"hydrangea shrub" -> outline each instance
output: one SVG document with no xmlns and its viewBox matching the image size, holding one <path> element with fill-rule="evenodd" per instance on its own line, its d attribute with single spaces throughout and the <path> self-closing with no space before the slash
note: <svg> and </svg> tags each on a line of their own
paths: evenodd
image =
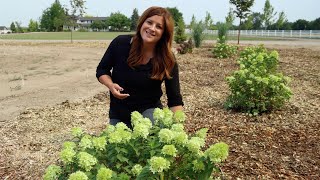
<svg viewBox="0 0 320 180">
<path fill-rule="evenodd" d="M 232 57 L 237 54 L 238 47 L 236 46 L 224 43 L 219 43 L 221 40 L 222 42 L 225 40 L 222 40 L 218 39 L 217 42 L 218 42 L 214 47 L 212 51 L 214 57 L 217 58 L 221 59 L 228 58 Z M 223 37 L 222 37 L 223 39 L 225 38 Z"/>
<path fill-rule="evenodd" d="M 161 109 L 156 108 L 154 112 L 154 126 L 149 119 L 144 117 L 137 111 L 132 112 L 131 117 L 133 129 L 128 128 L 123 122 L 116 125 L 108 125 L 104 131 L 97 137 L 86 134 L 79 128 L 72 129 L 73 141 L 65 142 L 62 150 L 60 154 L 60 160 L 57 165 L 51 165 L 47 168 L 43 177 L 45 180 L 62 179 L 95 179 L 99 180 L 116 179 L 174 179 L 178 178 L 183 179 L 209 179 L 213 172 L 219 172 L 218 164 L 222 163 L 228 157 L 228 145 L 222 142 L 211 145 L 208 149 L 204 150 L 207 128 L 200 129 L 194 135 L 188 135 L 184 129 L 185 114 L 181 111 L 174 113 L 168 108 Z"/>
<path fill-rule="evenodd" d="M 230 76 L 226 78 L 232 94 L 228 97 L 225 105 L 229 108 L 239 110 L 243 112 L 246 112 L 252 115 L 257 115 L 262 112 L 270 111 L 279 108 L 284 105 L 285 102 L 289 100 L 292 95 L 292 93 L 288 85 L 290 81 L 290 78 L 283 75 L 277 71 L 279 56 L 277 52 L 275 51 L 268 52 L 262 45 L 257 47 L 250 47 L 241 52 L 238 62 L 240 65 L 240 69 L 236 71 Z"/>
</svg>

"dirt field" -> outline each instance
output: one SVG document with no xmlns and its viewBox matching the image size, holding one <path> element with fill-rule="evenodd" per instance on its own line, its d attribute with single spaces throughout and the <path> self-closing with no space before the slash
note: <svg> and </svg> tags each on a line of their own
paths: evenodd
<svg viewBox="0 0 320 180">
<path fill-rule="evenodd" d="M 224 78 L 238 67 L 234 59 L 217 60 L 213 58 L 210 50 L 213 44 L 207 44 L 199 49 L 195 49 L 193 54 L 176 55 L 180 66 L 180 75 L 182 92 L 185 104 L 185 109 L 188 119 L 186 123 L 187 129 L 190 133 L 202 127 L 209 127 L 208 144 L 223 141 L 230 145 L 230 156 L 221 168 L 225 177 L 229 179 L 320 179 L 320 173 L 320 112 L 320 40 L 300 41 L 267 41 L 263 43 L 269 48 L 278 50 L 280 54 L 280 70 L 286 75 L 292 78 L 290 86 L 294 94 L 293 98 L 286 105 L 283 109 L 257 117 L 250 117 L 223 109 L 223 103 L 229 92 L 228 87 Z M 52 42 L 10 41 L 0 41 L 0 179 L 41 179 L 44 170 L 48 165 L 56 162 L 62 143 L 70 138 L 69 132 L 72 127 L 78 126 L 90 133 L 99 133 L 107 123 L 109 98 L 106 92 L 106 88 L 99 84 L 95 77 L 95 69 L 103 54 L 109 42 L 103 41 L 70 43 L 66 41 Z M 258 44 L 263 42 L 240 42 L 244 44 Z"/>
</svg>

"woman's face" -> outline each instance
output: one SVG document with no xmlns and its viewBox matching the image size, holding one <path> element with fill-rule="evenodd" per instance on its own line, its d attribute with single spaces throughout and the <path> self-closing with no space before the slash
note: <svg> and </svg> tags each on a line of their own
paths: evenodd
<svg viewBox="0 0 320 180">
<path fill-rule="evenodd" d="M 145 43 L 150 44 L 155 44 L 159 41 L 163 34 L 164 30 L 164 18 L 161 16 L 155 15 L 146 19 L 142 25 L 140 31 L 140 32 L 144 45 Z"/>
</svg>

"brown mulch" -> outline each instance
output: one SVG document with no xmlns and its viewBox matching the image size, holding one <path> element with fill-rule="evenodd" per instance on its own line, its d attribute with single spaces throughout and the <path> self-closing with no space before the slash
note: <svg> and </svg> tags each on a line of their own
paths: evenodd
<svg viewBox="0 0 320 180">
<path fill-rule="evenodd" d="M 290 101 L 281 109 L 254 117 L 224 109 L 223 104 L 229 92 L 225 79 L 233 71 L 237 69 L 235 58 L 225 59 L 216 59 L 211 55 L 211 46 L 205 46 L 195 50 L 192 54 L 176 55 L 180 66 L 180 72 L 181 90 L 183 95 L 187 117 L 186 128 L 190 133 L 204 127 L 210 128 L 206 144 L 210 144 L 221 141 L 226 142 L 231 147 L 228 159 L 220 166 L 224 177 L 230 179 L 320 179 L 320 121 L 319 109 L 320 103 L 320 52 L 309 49 L 300 48 L 276 49 L 280 55 L 279 70 L 293 79 L 290 86 L 294 94 Z M 106 126 L 108 95 L 103 92 L 89 99 L 76 103 L 67 101 L 53 107 L 31 108 L 22 113 L 11 123 L 0 129 L 0 179 L 41 179 L 44 170 L 48 165 L 56 162 L 62 143 L 70 138 L 69 132 L 72 127 L 79 126 L 91 133 L 98 133 Z"/>
</svg>

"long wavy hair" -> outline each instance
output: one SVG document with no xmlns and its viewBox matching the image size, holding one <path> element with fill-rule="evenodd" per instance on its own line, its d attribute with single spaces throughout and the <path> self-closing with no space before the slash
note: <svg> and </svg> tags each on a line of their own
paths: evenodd
<svg viewBox="0 0 320 180">
<path fill-rule="evenodd" d="M 151 79 L 162 80 L 166 78 L 170 79 L 171 77 L 170 73 L 174 66 L 175 62 L 175 58 L 171 50 L 172 44 L 173 35 L 174 27 L 174 22 L 171 15 L 169 11 L 164 8 L 154 6 L 149 8 L 143 13 L 139 19 L 137 27 L 136 33 L 133 37 L 132 43 L 128 59 L 128 65 L 133 68 L 143 62 L 143 51 L 142 53 L 143 41 L 140 32 L 142 26 L 146 19 L 155 15 L 162 16 L 164 19 L 164 31 L 161 38 L 157 43 L 155 47 L 155 54 L 151 61 L 153 68 L 151 76 Z"/>
</svg>

